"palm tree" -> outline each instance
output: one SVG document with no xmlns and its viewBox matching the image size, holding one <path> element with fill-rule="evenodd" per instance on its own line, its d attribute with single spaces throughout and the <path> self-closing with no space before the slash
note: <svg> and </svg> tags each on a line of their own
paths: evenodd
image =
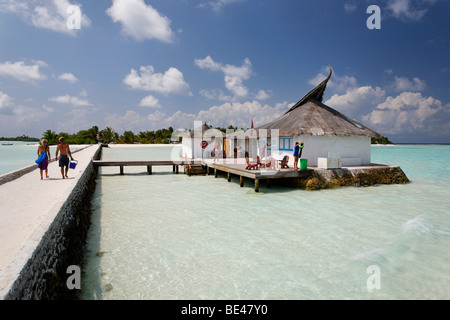
<svg viewBox="0 0 450 320">
<path fill-rule="evenodd" d="M 122 142 L 128 144 L 133 144 L 135 141 L 135 136 L 133 132 L 131 131 L 125 131 L 121 137 Z"/>
<path fill-rule="evenodd" d="M 115 136 L 115 132 L 113 128 L 109 127 L 107 127 L 101 131 L 101 136 L 103 140 L 104 143 L 108 143 L 112 142 Z"/>
<path fill-rule="evenodd" d="M 49 145 L 53 144 L 57 144 L 58 142 L 58 135 L 53 131 L 49 129 L 43 133 L 43 138 L 47 140 Z"/>
</svg>

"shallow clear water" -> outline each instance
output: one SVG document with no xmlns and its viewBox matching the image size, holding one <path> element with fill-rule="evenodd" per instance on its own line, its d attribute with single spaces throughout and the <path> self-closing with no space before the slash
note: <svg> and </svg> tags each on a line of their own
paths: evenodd
<svg viewBox="0 0 450 320">
<path fill-rule="evenodd" d="M 37 159 L 37 151 L 39 144 L 38 142 L 28 142 L 6 141 L 2 141 L 0 144 L 0 175 L 6 174 L 35 164 L 35 160 Z M 50 146 L 50 153 L 53 160 L 56 153 L 56 146 Z M 82 147 L 75 145 L 71 145 L 70 148 L 72 152 L 74 152 Z"/>
<path fill-rule="evenodd" d="M 89 231 L 80 299 L 406 299 L 450 299 L 450 200 L 448 195 L 450 146 L 417 145 L 419 146 L 372 146 L 372 162 L 377 163 L 400 165 L 412 183 L 405 185 L 385 185 L 364 188 L 350 187 L 331 190 L 307 191 L 272 185 L 270 189 L 261 184 L 261 194 L 254 193 L 251 181 L 246 180 L 244 188 L 240 188 L 237 176 L 229 184 L 224 176 L 189 177 L 183 174 L 172 174 L 172 168 L 153 168 L 154 175 L 146 175 L 146 168 L 125 167 L 125 176 L 119 176 L 117 168 L 104 168 L 98 179 L 93 201 L 92 225 Z M 103 159 L 162 159 L 170 156 L 170 148 L 113 148 L 104 150 Z M 371 266 L 379 267 L 379 273 L 371 273 Z M 370 288 L 376 282 L 380 287 Z"/>
</svg>

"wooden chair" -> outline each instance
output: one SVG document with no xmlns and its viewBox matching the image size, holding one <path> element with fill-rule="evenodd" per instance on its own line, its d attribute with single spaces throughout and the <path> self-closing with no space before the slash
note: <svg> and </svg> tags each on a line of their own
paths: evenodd
<svg viewBox="0 0 450 320">
<path fill-rule="evenodd" d="M 250 158 L 246 157 L 246 163 L 247 165 L 246 170 L 257 170 L 259 165 L 257 164 L 259 163 L 250 163 L 249 159 Z"/>
<path fill-rule="evenodd" d="M 282 160 L 279 160 L 279 164 L 281 167 L 281 169 L 289 168 L 288 164 L 289 158 L 289 156 L 287 155 L 285 155 Z"/>
</svg>

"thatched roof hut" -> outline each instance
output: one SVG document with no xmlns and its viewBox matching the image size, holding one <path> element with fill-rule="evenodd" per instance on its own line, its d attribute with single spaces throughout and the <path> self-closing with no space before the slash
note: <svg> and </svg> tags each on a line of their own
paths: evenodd
<svg viewBox="0 0 450 320">
<path fill-rule="evenodd" d="M 358 122 L 346 116 L 332 108 L 322 103 L 324 93 L 327 83 L 331 76 L 332 72 L 330 68 L 329 76 L 317 86 L 303 97 L 282 116 L 267 124 L 260 126 L 254 129 L 267 129 L 270 136 L 270 129 L 279 129 L 279 137 L 291 137 L 299 135 L 314 135 L 337 136 L 366 136 L 378 138 L 382 136 L 378 133 L 370 129 Z"/>
<path fill-rule="evenodd" d="M 314 166 L 319 165 L 332 156 L 340 155 L 342 165 L 358 165 L 370 163 L 371 153 L 370 147 L 371 137 L 379 138 L 381 135 L 358 122 L 346 116 L 334 109 L 322 103 L 325 89 L 332 74 L 331 68 L 328 77 L 303 97 L 280 117 L 267 124 L 255 128 L 259 133 L 261 129 L 266 129 L 268 140 L 273 147 L 272 154 L 280 158 L 285 155 L 292 155 L 295 142 L 304 142 L 305 147 L 302 157 L 309 159 L 309 164 Z M 279 141 L 272 138 L 276 131 L 271 130 L 278 130 Z"/>
<path fill-rule="evenodd" d="M 201 138 L 205 136 L 211 137 L 210 136 L 218 136 L 216 137 L 222 136 L 222 138 L 226 136 L 226 134 L 215 128 L 209 125 L 207 125 L 206 121 L 201 125 L 201 129 L 199 128 L 198 127 L 193 130 L 190 131 L 191 138 L 192 136 L 193 138 L 196 134 L 200 138 Z"/>
</svg>

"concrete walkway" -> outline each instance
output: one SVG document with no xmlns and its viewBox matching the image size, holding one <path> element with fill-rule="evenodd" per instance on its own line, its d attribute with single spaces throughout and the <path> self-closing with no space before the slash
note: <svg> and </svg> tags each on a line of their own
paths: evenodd
<svg viewBox="0 0 450 320">
<path fill-rule="evenodd" d="M 45 179 L 44 171 L 44 181 L 40 179 L 39 169 L 34 170 L 14 180 L 0 186 L 0 299 L 4 298 L 25 264 L 31 256 L 45 233 L 62 206 L 76 185 L 80 177 L 92 159 L 100 145 L 92 145 L 73 153 L 73 158 L 79 162 L 75 169 L 69 169 L 68 175 L 70 179 L 62 179 L 58 161 L 52 161 L 48 167 L 49 179 Z M 56 154 L 52 154 L 52 160 Z"/>
</svg>

